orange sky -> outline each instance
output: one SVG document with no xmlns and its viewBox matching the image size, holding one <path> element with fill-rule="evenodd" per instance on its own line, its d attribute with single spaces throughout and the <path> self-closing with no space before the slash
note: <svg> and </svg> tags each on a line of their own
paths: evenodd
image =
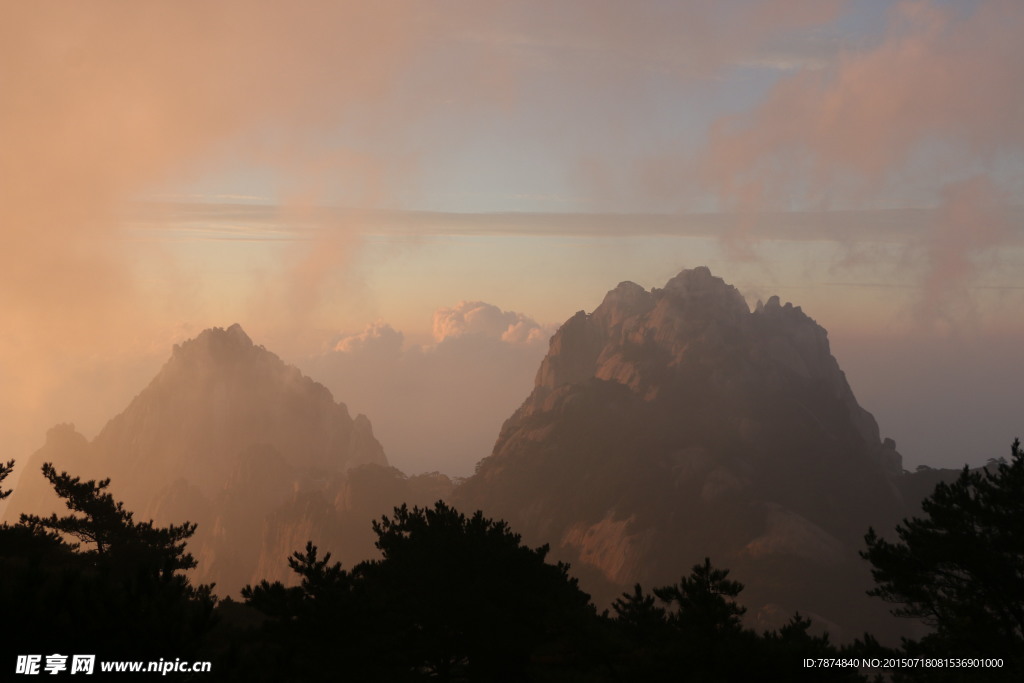
<svg viewBox="0 0 1024 683">
<path fill-rule="evenodd" d="M 406 348 L 432 345 L 434 311 L 466 301 L 483 301 L 550 327 L 580 309 L 592 309 L 620 279 L 657 287 L 682 267 L 706 264 L 754 299 L 776 293 L 801 305 L 831 331 L 836 349 L 851 348 L 868 395 L 879 401 L 912 385 L 854 352 L 867 344 L 913 354 L 911 340 L 952 339 L 933 372 L 986 378 L 990 363 L 1022 367 L 1011 340 L 1021 340 L 1024 161 L 1024 42 L 1024 9 L 1014 1 L 861 3 L 776 0 L 743 3 L 613 2 L 262 2 L 224 0 L 209 3 L 151 2 L 4 3 L 0 9 L 0 145 L 0 315 L 0 437 L 22 458 L 55 421 L 74 421 L 93 431 L 129 400 L 179 341 L 208 326 L 242 322 L 255 339 L 298 363 L 378 321 L 402 332 Z M 1020 428 L 999 414 L 1003 388 L 986 397 L 979 379 L 977 395 L 948 410 L 994 439 L 1008 442 Z M 920 426 L 905 430 L 921 463 L 933 449 Z M 899 435 L 899 407 L 891 407 L 891 430 Z M 512 394 L 494 406 L 494 414 L 518 401 Z"/>
</svg>

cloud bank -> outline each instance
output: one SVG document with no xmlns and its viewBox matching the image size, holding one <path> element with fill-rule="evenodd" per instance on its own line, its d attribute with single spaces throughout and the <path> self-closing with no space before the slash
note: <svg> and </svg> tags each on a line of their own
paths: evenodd
<svg viewBox="0 0 1024 683">
<path fill-rule="evenodd" d="M 884 36 L 877 44 L 845 51 L 830 68 L 801 70 L 782 78 L 752 110 L 718 118 L 696 163 L 697 180 L 728 206 L 748 213 L 789 206 L 824 207 L 925 205 L 938 207 L 940 215 L 930 228 L 923 244 L 922 295 L 919 310 L 925 318 L 950 314 L 942 308 L 950 292 L 965 287 L 977 273 L 975 262 L 983 252 L 1017 238 L 1008 219 L 1012 195 L 1024 186 L 1020 167 L 1014 172 L 999 171 L 1024 151 L 1024 129 L 1019 122 L 1024 106 L 1024 43 L 1018 39 L 1024 29 L 1024 12 L 1011 0 L 992 0 L 967 7 L 929 2 L 900 2 L 891 7 Z M 727 243 L 736 248 L 758 238 L 756 217 L 748 216 L 727 233 Z"/>
<path fill-rule="evenodd" d="M 441 308 L 434 312 L 434 345 L 404 344 L 404 334 L 381 320 L 368 325 L 362 332 L 341 336 L 328 352 L 299 362 L 306 372 L 326 386 L 354 412 L 367 413 L 391 463 L 409 473 L 437 470 L 456 476 L 468 476 L 481 458 L 488 456 L 502 424 L 531 392 L 534 377 L 555 327 L 541 325 L 527 316 L 480 301 L 462 301 L 454 306 Z"/>
<path fill-rule="evenodd" d="M 553 332 L 544 328 L 531 318 L 520 313 L 502 310 L 494 305 L 478 301 L 461 301 L 455 307 L 438 309 L 433 316 L 433 337 L 438 343 L 467 335 L 477 335 L 513 344 L 528 344 L 546 341 Z"/>
</svg>

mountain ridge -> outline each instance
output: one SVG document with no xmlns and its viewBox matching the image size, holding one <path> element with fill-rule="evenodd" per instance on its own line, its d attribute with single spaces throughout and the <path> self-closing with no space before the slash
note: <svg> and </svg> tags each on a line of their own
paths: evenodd
<svg viewBox="0 0 1024 683">
<path fill-rule="evenodd" d="M 554 557 L 568 561 L 601 605 L 635 582 L 664 586 L 707 554 L 748 585 L 746 602 L 757 626 L 776 627 L 797 609 L 842 635 L 891 630 L 882 605 L 869 605 L 862 592 L 871 585 L 868 569 L 856 554 L 868 525 L 887 529 L 911 510 L 899 456 L 892 440 L 881 440 L 876 420 L 859 405 L 829 346 L 827 332 L 799 308 L 774 297 L 751 308 L 736 288 L 702 267 L 682 271 L 658 289 L 620 282 L 592 313 L 575 313 L 553 336 L 530 394 L 503 424 L 493 450 L 458 488 L 442 474 L 407 477 L 390 466 L 366 416 L 355 416 L 324 387 L 251 340 L 239 325 L 210 329 L 177 346 L 157 376 L 90 442 L 68 425 L 54 427 L 32 461 L 52 460 L 75 475 L 113 479 L 112 491 L 142 517 L 164 522 L 198 521 L 200 529 L 190 546 L 199 561 L 199 580 L 214 580 L 229 593 L 254 579 L 290 579 L 284 559 L 311 539 L 349 565 L 375 554 L 369 522 L 399 504 L 428 505 L 440 498 L 506 521 L 531 544 L 550 543 Z"/>
</svg>

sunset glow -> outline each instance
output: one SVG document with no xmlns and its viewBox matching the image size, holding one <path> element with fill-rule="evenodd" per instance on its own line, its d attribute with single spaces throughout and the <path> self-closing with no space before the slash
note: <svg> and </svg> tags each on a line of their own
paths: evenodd
<svg viewBox="0 0 1024 683">
<path fill-rule="evenodd" d="M 1014 0 L 879 2 L 768 0 L 760 2 L 332 2 L 97 2 L 4 4 L 0 10 L 0 231 L 0 436 L 10 457 L 27 457 L 56 422 L 73 422 L 90 437 L 144 386 L 178 343 L 209 327 L 240 323 L 251 337 L 326 386 L 355 413 L 367 413 L 392 464 L 410 473 L 439 469 L 462 477 L 487 453 L 503 420 L 523 401 L 553 331 L 578 310 L 593 310 L 620 280 L 657 288 L 683 268 L 704 265 L 742 291 L 751 306 L 775 294 L 799 306 L 822 325 L 859 401 L 899 445 L 908 466 L 979 464 L 1019 434 L 1024 338 L 1024 8 Z M 437 334 L 436 311 L 454 318 L 472 309 L 481 321 Z M 448 338 L 463 337 L 459 355 L 444 346 Z M 448 397 L 414 414 L 437 391 Z"/>
</svg>

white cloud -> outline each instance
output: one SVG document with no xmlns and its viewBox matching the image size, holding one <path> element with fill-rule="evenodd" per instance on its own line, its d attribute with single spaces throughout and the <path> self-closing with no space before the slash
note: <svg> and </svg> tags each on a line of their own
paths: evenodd
<svg viewBox="0 0 1024 683">
<path fill-rule="evenodd" d="M 546 341 L 550 338 L 550 333 L 529 318 L 524 318 L 509 326 L 502 335 L 501 339 L 505 342 L 515 344 L 532 344 Z"/>
<path fill-rule="evenodd" d="M 447 339 L 455 338 L 467 335 L 477 335 L 500 340 L 513 344 L 528 344 L 546 340 L 551 333 L 527 315 L 511 311 L 504 311 L 494 305 L 478 301 L 461 301 L 453 307 L 440 308 L 434 312 L 433 332 L 435 340 L 439 343 Z"/>
<path fill-rule="evenodd" d="M 342 337 L 333 347 L 333 351 L 347 353 L 375 353 L 390 356 L 396 356 L 400 354 L 404 341 L 404 334 L 379 320 L 367 326 L 365 330 L 361 333 Z"/>
</svg>

